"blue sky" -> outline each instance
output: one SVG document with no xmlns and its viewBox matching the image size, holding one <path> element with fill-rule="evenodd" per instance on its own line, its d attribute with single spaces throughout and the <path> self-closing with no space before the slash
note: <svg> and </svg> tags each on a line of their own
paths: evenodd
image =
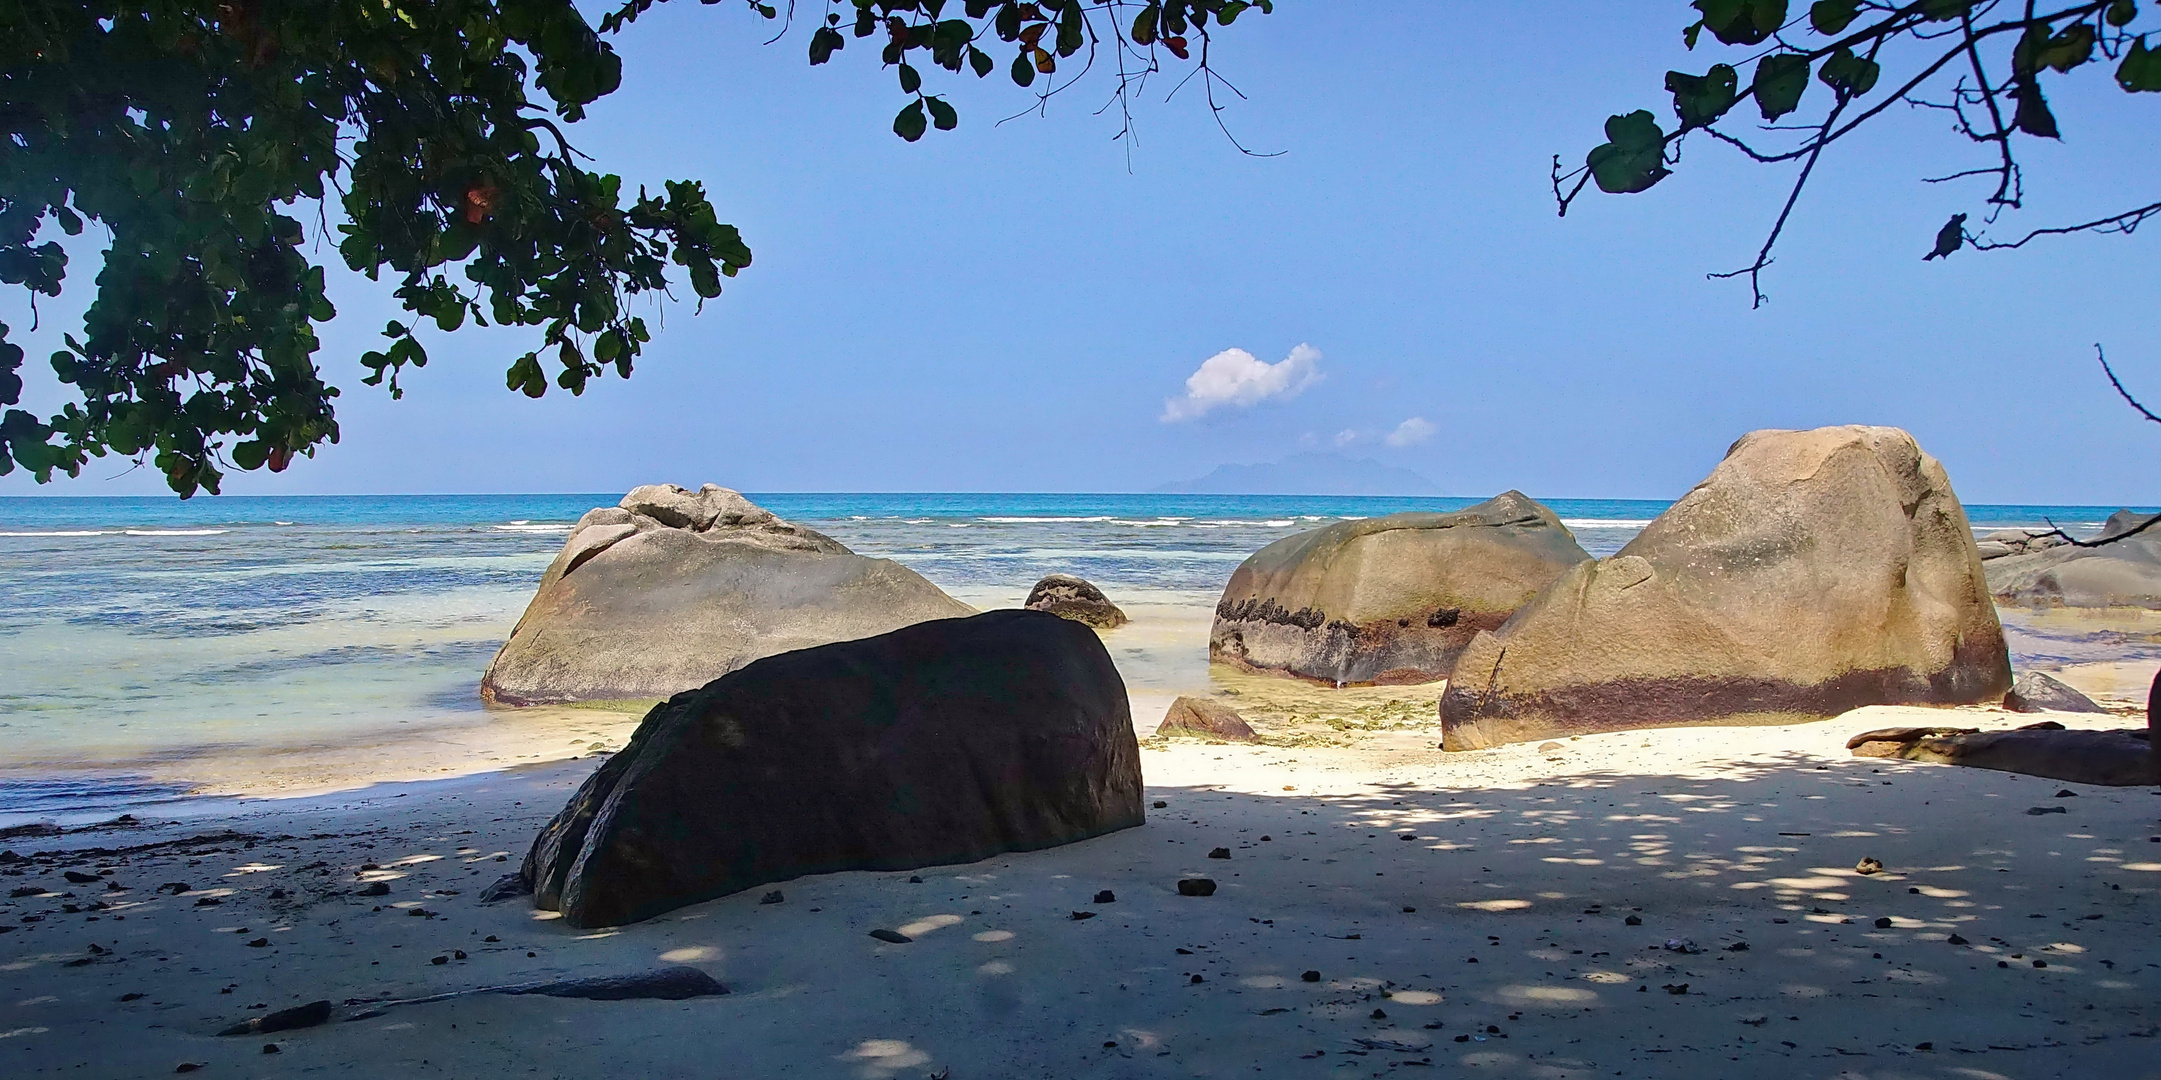
<svg viewBox="0 0 2161 1080">
<path fill-rule="evenodd" d="M 533 402 L 502 389 L 501 372 L 523 339 L 491 330 L 435 339 L 403 402 L 358 383 L 357 356 L 391 309 L 363 280 L 343 278 L 322 362 L 340 387 L 344 442 L 281 476 L 233 476 L 228 492 L 608 491 L 657 480 L 761 490 L 1145 490 L 1223 465 L 1332 448 L 1418 471 L 1452 494 L 1481 497 L 1513 486 L 1543 497 L 1677 497 L 1749 429 L 1861 422 L 1904 426 L 1945 463 L 1967 502 L 2148 503 L 2160 434 L 2115 401 L 2092 359 L 2099 340 L 2133 387 L 2161 400 L 2154 237 L 2057 239 L 2020 252 L 1922 263 L 1929 238 L 1952 210 L 1977 210 L 1981 189 L 1919 181 L 1981 161 L 1936 115 L 1899 109 L 1826 160 L 1783 240 L 1764 309 L 1751 311 L 1745 284 L 1704 280 L 1750 260 L 1791 176 L 1693 141 L 1678 173 L 1644 196 L 1586 196 L 1565 220 L 1555 217 L 1546 179 L 1552 154 L 1580 162 L 1609 112 L 1667 108 L 1662 72 L 1712 63 L 1681 48 L 1684 2 L 1552 4 L 1530 21 L 1515 4 L 1290 2 L 1235 26 L 1218 42 L 1220 68 L 1248 95 L 1224 115 L 1257 159 L 1231 148 L 1192 89 L 1167 103 L 1153 85 L 1129 156 L 1096 81 L 1052 101 L 1047 116 L 993 123 L 1029 101 L 1000 74 L 982 82 L 931 74 L 962 110 L 961 128 L 909 146 L 888 131 L 901 96 L 863 43 L 810 69 L 801 32 L 765 47 L 771 28 L 737 6 L 661 5 L 620 38 L 626 85 L 570 131 L 580 147 L 635 183 L 695 176 L 756 252 L 756 263 L 700 314 L 676 305 L 635 377 Z M 2025 143 L 2029 226 L 2099 216 L 2151 198 L 2153 100 L 2125 95 L 2098 69 L 2055 85 L 2064 144 Z M 1198 409 L 1175 405 L 1204 361 L 1233 348 L 1251 355 L 1250 379 L 1297 388 Z M 156 493 L 159 478 L 108 459 L 52 488 L 0 479 L 0 493 Z M 44 306 L 45 338 L 83 303 L 94 251 L 81 250 L 68 298 Z M 48 373 L 31 383 L 37 405 L 58 401 Z M 20 331 L 29 319 L 11 294 L 0 316 Z M 1304 346 L 1297 371 L 1262 372 Z"/>
</svg>

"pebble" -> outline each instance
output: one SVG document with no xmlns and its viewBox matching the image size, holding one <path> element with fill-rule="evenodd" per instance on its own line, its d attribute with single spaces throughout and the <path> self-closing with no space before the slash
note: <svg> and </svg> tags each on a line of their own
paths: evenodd
<svg viewBox="0 0 2161 1080">
<path fill-rule="evenodd" d="M 360 889 L 357 895 L 365 897 L 372 897 L 388 895 L 391 890 L 386 882 L 374 882 Z"/>
<path fill-rule="evenodd" d="M 1106 904 L 1115 902 L 1116 898 L 1114 892 L 1106 889 L 1097 892 L 1094 897 L 1092 902 L 1098 904 Z"/>
<path fill-rule="evenodd" d="M 1077 910 L 1069 912 L 1069 918 L 1073 921 L 1082 921 L 1096 917 L 1097 913 L 1090 911 L 1082 911 Z"/>
<path fill-rule="evenodd" d="M 85 884 L 97 882 L 99 878 L 95 875 L 78 871 L 70 870 L 63 873 L 63 877 L 69 882 L 79 884 Z"/>
<path fill-rule="evenodd" d="M 1865 876 L 1874 875 L 1883 871 L 1884 865 L 1881 861 L 1873 857 L 1865 857 L 1856 862 L 1855 873 Z"/>
<path fill-rule="evenodd" d="M 1205 878 L 1188 878 L 1180 880 L 1177 884 L 1177 890 L 1180 895 L 1185 896 L 1205 897 L 1214 895 L 1218 884 L 1214 880 Z"/>
<path fill-rule="evenodd" d="M 888 943 L 898 944 L 911 942 L 912 938 L 893 930 L 881 928 L 869 930 L 869 936 Z"/>
<path fill-rule="evenodd" d="M 1207 857 L 1213 859 L 1227 859 L 1231 858 L 1230 850 L 1226 847 L 1216 847 L 1209 852 Z"/>
<path fill-rule="evenodd" d="M 758 901 L 762 905 L 770 905 L 783 903 L 785 899 L 783 891 L 778 889 L 765 892 Z"/>
<path fill-rule="evenodd" d="M 1301 974 L 1301 981 L 1312 983 L 1316 983 L 1320 981 L 1321 975 L 1318 970 L 1307 970 Z"/>
</svg>

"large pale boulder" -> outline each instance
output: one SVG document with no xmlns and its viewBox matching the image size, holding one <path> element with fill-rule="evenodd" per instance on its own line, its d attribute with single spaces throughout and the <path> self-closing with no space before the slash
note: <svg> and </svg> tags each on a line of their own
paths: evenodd
<svg viewBox="0 0 2161 1080">
<path fill-rule="evenodd" d="M 481 696 L 491 702 L 518 705 L 594 700 L 659 698 L 702 685 L 763 656 L 872 635 L 927 620 L 973 613 L 912 570 L 890 561 L 859 556 L 825 535 L 782 520 L 733 491 L 708 484 L 696 493 L 668 484 L 636 488 L 617 506 L 591 510 L 576 523 L 524 614 L 482 679 Z"/>
<path fill-rule="evenodd" d="M 2022 552 L 1991 559 L 1985 564 L 1990 591 L 1999 603 L 2022 606 L 2089 608 L 2126 607 L 2161 609 L 2161 524 L 2100 547 L 2082 547 L 2066 544 L 2046 547 L 2032 546 Z M 2153 515 L 2120 509 L 2107 520 L 2100 539 L 2125 535 L 2145 524 Z"/>
<path fill-rule="evenodd" d="M 1279 539 L 1245 560 L 1234 572 L 1218 604 L 1210 638 L 1210 659 L 1258 672 L 1290 675 L 1340 685 L 1430 682 L 1442 678 L 1476 632 L 1496 628 L 1520 606 L 1571 567 L 1590 559 L 1552 511 L 1518 492 L 1512 491 L 1453 513 L 1413 512 L 1345 522 Z"/>
<path fill-rule="evenodd" d="M 520 872 L 536 903 L 579 927 L 620 925 L 713 897 L 808 874 L 857 869 L 893 870 L 976 861 L 1002 852 L 1041 849 L 1143 824 L 1142 779 L 1125 686 L 1095 631 L 1041 611 L 1008 610 L 914 625 L 880 636 L 768 657 L 653 708 L 624 749 L 596 771 L 538 836 Z"/>
<path fill-rule="evenodd" d="M 1941 465 L 1897 428 L 1849 426 L 1803 431 L 1758 431 L 1737 441 L 1714 472 L 1613 557 L 1577 565 L 1495 632 L 1482 634 L 1462 653 L 1439 705 L 1446 749 L 1470 749 L 1568 734 L 1673 725 L 1786 723 L 1829 717 L 1868 703 L 1974 703 L 2000 697 L 2012 683 L 2004 637 L 1987 593 L 1973 535 Z"/>
</svg>

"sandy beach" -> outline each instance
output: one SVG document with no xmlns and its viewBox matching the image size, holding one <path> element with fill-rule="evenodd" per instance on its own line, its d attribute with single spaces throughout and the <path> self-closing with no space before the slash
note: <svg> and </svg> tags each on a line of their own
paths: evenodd
<svg viewBox="0 0 2161 1080">
<path fill-rule="evenodd" d="M 910 873 L 844 873 L 786 882 L 781 904 L 749 891 L 616 930 L 576 931 L 516 900 L 483 906 L 479 891 L 508 869 L 598 757 L 322 796 L 250 800 L 176 822 L 15 839 L 0 914 L 0 1057 L 11 1075 L 151 1076 L 198 1064 L 207 1075 L 1063 1077 L 1365 1075 L 1429 1068 L 1496 1076 L 2132 1077 L 2161 1075 L 2152 993 L 2161 982 L 2161 801 L 2150 789 L 2101 789 L 1974 770 L 1849 758 L 1842 741 L 1856 731 L 1946 711 L 1873 708 L 1803 727 L 1655 729 L 1453 755 L 1434 749 L 1439 730 L 1416 709 L 1437 687 L 1346 694 L 1333 718 L 1282 724 L 1255 708 L 1263 746 L 1143 742 L 1151 809 L 1147 825 L 1068 847 Z M 361 1021 L 371 1002 L 559 976 L 619 974 L 689 964 L 725 982 L 729 995 L 670 1003 L 482 996 L 393 1008 Z M 217 1037 L 232 1022 L 321 998 L 338 1006 L 331 1024 L 267 1036 Z M 2029 718 L 1960 708 L 1959 724 L 2011 727 Z M 1196 875 L 1220 882 L 1213 897 L 1178 896 L 1175 882 Z M 915 939 L 888 945 L 867 935 L 882 927 Z M 1136 700 L 1144 733 L 1158 703 Z M 2064 716 L 2075 727 L 2129 722 Z"/>
</svg>

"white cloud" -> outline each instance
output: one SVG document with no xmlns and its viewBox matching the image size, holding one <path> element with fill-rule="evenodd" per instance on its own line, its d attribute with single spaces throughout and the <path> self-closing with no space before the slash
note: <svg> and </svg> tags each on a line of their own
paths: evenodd
<svg viewBox="0 0 2161 1080">
<path fill-rule="evenodd" d="M 1160 420 L 1170 422 L 1195 419 L 1223 405 L 1248 407 L 1273 398 L 1290 399 L 1323 378 L 1317 367 L 1322 353 L 1302 342 L 1284 360 L 1274 364 L 1264 363 L 1243 349 L 1229 348 L 1206 359 L 1186 381 L 1185 396 L 1166 400 Z"/>
<path fill-rule="evenodd" d="M 1336 434 L 1333 440 L 1335 445 L 1340 448 L 1357 441 L 1362 437 L 1361 433 L 1353 429 L 1344 429 Z"/>
<path fill-rule="evenodd" d="M 1437 433 L 1437 426 L 1421 417 L 1411 417 L 1399 424 L 1384 440 L 1390 447 L 1405 447 L 1424 442 Z"/>
</svg>

